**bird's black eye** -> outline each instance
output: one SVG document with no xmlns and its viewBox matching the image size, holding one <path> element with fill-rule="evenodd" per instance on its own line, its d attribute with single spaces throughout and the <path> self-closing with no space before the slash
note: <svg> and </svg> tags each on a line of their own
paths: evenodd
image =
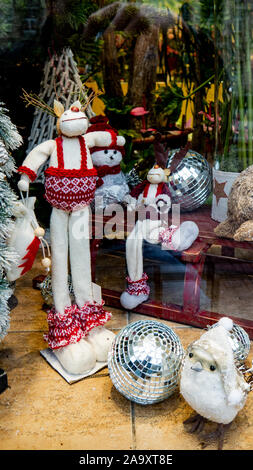
<svg viewBox="0 0 253 470">
<path fill-rule="evenodd" d="M 189 353 L 189 357 L 192 358 L 193 357 L 193 353 Z"/>
<path fill-rule="evenodd" d="M 108 152 L 108 150 L 104 150 L 104 153 L 107 154 Z"/>
<path fill-rule="evenodd" d="M 217 368 L 213 365 L 211 365 L 210 368 L 211 371 L 213 371 Z"/>
</svg>

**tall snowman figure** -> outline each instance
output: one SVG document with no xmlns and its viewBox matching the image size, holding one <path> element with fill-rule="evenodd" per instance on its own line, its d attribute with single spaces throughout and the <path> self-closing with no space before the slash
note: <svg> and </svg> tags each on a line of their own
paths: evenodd
<svg viewBox="0 0 253 470">
<path fill-rule="evenodd" d="M 95 366 L 96 361 L 106 361 L 114 334 L 102 326 L 111 318 L 111 314 L 103 309 L 104 302 L 95 302 L 92 285 L 89 237 L 89 205 L 93 199 L 95 193 L 97 180 L 97 173 L 93 165 L 89 149 L 95 146 L 111 146 L 112 139 L 109 132 L 95 132 L 85 135 L 88 128 L 89 123 L 79 101 L 75 102 L 69 109 L 65 110 L 61 103 L 54 101 L 54 112 L 58 118 L 57 127 L 59 135 L 55 140 L 48 140 L 35 147 L 27 156 L 18 171 L 22 173 L 18 186 L 21 191 L 28 191 L 30 182 L 35 180 L 39 167 L 49 160 L 49 166 L 45 172 L 45 197 L 52 207 L 50 230 L 52 257 L 52 286 L 54 302 L 54 307 L 48 312 L 48 332 L 44 337 L 62 365 L 69 373 L 80 374 L 87 372 Z M 75 302 L 72 306 L 68 286 L 68 258 L 69 256 Z M 117 136 L 117 145 L 125 145 L 124 137 Z"/>
</svg>

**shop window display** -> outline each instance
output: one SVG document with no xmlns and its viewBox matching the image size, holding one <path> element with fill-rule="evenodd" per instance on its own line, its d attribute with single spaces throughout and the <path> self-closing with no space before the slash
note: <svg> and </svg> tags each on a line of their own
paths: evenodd
<svg viewBox="0 0 253 470">
<path fill-rule="evenodd" d="M 0 393 L 13 395 L 7 383 L 18 384 L 11 371 L 12 356 L 4 352 L 15 351 L 11 335 L 31 333 L 34 355 L 26 367 L 32 372 L 33 361 L 61 386 L 59 393 L 64 401 L 64 386 L 85 390 L 91 384 L 98 410 L 109 405 L 123 423 L 124 407 L 129 402 L 133 429 L 131 445 L 140 450 L 146 444 L 138 429 L 140 414 L 152 407 L 156 420 L 156 402 L 165 407 L 183 440 L 182 449 L 198 449 L 210 446 L 233 449 L 232 431 L 252 412 L 252 369 L 251 342 L 253 338 L 252 291 L 253 222 L 252 217 L 253 119 L 253 9 L 250 1 L 224 0 L 98 1 L 47 1 L 15 2 L 14 7 L 6 0 L 3 9 L 0 87 L 0 97 L 7 105 L 0 104 L 0 182 L 2 190 L 0 212 L 0 336 L 1 340 L 0 371 Z M 241 432 L 239 448 L 252 450 L 252 443 L 244 440 Z M 98 376 L 104 380 L 103 393 L 96 390 Z M 35 334 L 34 311 L 39 312 L 40 324 Z M 253 441 L 253 431 L 250 418 L 247 425 Z M 171 433 L 171 445 L 181 449 Z M 19 448 L 27 448 L 27 444 L 17 438 Z M 19 348 L 31 348 L 29 339 Z M 110 406 L 104 390 L 110 390 Z M 77 417 L 81 410 L 72 402 Z M 190 408 L 198 414 L 189 418 Z M 108 447 L 121 445 L 112 440 Z"/>
</svg>

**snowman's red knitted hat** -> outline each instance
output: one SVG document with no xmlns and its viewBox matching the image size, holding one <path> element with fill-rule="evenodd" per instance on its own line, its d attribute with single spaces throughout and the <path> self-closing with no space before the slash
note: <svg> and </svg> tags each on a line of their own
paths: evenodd
<svg viewBox="0 0 253 470">
<path fill-rule="evenodd" d="M 91 154 L 98 151 L 109 149 L 114 149 L 120 151 L 123 156 L 124 156 L 125 150 L 124 151 L 124 146 L 121 146 L 117 145 L 117 141 L 118 131 L 111 126 L 107 117 L 102 115 L 97 115 L 99 116 L 92 117 L 90 120 L 90 125 L 86 133 L 94 132 L 99 131 L 109 132 L 110 133 L 112 138 L 112 142 L 110 146 L 106 147 L 101 147 L 95 146 L 90 148 L 90 152 Z"/>
</svg>

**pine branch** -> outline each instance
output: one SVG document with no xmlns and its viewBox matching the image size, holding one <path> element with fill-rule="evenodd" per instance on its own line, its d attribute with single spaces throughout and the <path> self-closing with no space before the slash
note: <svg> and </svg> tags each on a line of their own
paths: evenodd
<svg viewBox="0 0 253 470">
<path fill-rule="evenodd" d="M 16 126 L 12 123 L 10 117 L 7 115 L 8 111 L 4 106 L 4 103 L 0 102 L 0 138 L 3 142 L 7 150 L 13 150 L 19 147 L 22 143 L 22 138 L 19 133 Z"/>
</svg>

